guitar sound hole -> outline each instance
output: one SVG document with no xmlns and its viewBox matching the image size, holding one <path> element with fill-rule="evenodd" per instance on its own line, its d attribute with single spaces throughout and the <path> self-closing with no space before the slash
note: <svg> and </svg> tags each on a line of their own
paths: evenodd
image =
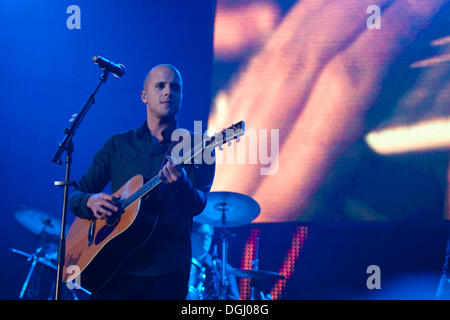
<svg viewBox="0 0 450 320">
<path fill-rule="evenodd" d="M 101 228 L 98 232 L 95 238 L 95 244 L 97 245 L 99 244 L 107 238 L 113 231 L 117 226 L 120 220 L 120 216 L 115 223 L 111 225 L 106 225 Z"/>
</svg>

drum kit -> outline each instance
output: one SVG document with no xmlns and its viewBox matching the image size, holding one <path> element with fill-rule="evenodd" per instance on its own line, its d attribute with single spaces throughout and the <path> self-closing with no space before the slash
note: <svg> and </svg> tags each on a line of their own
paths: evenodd
<svg viewBox="0 0 450 320">
<path fill-rule="evenodd" d="M 26 258 L 26 261 L 30 263 L 30 267 L 24 281 L 19 294 L 19 299 L 36 300 L 53 299 L 55 289 L 55 285 L 57 265 L 58 238 L 60 233 L 61 223 L 57 218 L 43 211 L 26 206 L 21 206 L 14 211 L 14 216 L 17 221 L 29 231 L 37 236 L 38 248 L 32 253 L 28 253 L 18 249 L 10 248 L 10 252 Z M 43 291 L 41 287 L 42 278 L 49 273 L 46 271 L 50 271 L 51 276 L 44 279 L 47 280 L 51 279 L 48 292 Z M 78 295 L 72 290 L 67 290 L 66 298 L 72 300 L 79 300 Z"/>
<path fill-rule="evenodd" d="M 227 294 L 230 285 L 229 280 L 230 275 L 239 278 L 247 278 L 252 280 L 252 292 L 251 299 L 265 299 L 269 296 L 257 288 L 257 283 L 266 282 L 272 282 L 279 279 L 284 279 L 284 276 L 274 272 L 258 270 L 258 256 L 253 263 L 252 270 L 235 269 L 228 265 L 228 252 L 229 240 L 232 235 L 228 228 L 242 226 L 250 223 L 260 214 L 260 207 L 257 202 L 247 195 L 230 192 L 210 192 L 207 205 L 202 213 L 196 218 L 196 222 L 210 225 L 220 229 L 220 243 L 221 251 L 220 255 L 221 263 L 215 268 L 214 287 L 216 291 L 215 299 L 223 300 L 227 299 Z M 40 286 L 40 275 L 46 270 L 52 273 L 52 279 L 57 279 L 53 275 L 57 269 L 57 261 L 58 239 L 62 222 L 53 216 L 40 210 L 25 206 L 21 206 L 14 211 L 14 218 L 25 228 L 37 236 L 38 246 L 34 252 L 28 253 L 18 249 L 10 248 L 10 252 L 26 258 L 30 266 L 19 294 L 19 299 L 53 299 L 55 280 L 49 287 L 48 296 L 43 296 Z M 188 292 L 195 293 L 195 299 L 203 299 L 202 292 L 205 288 L 205 269 L 199 261 L 193 258 Z M 79 300 L 78 293 L 85 299 L 90 293 L 82 288 L 76 294 L 74 290 L 66 290 L 66 299 L 73 300 Z M 215 258 L 219 257 L 216 251 Z"/>
<path fill-rule="evenodd" d="M 201 214 L 195 218 L 195 222 L 203 224 L 208 224 L 216 228 L 220 229 L 220 235 L 221 261 L 213 271 L 214 275 L 213 277 L 215 292 L 214 298 L 221 300 L 228 299 L 227 292 L 229 292 L 229 276 L 232 275 L 238 278 L 246 278 L 251 279 L 251 300 L 261 300 L 270 299 L 270 295 L 264 292 L 263 287 L 257 284 L 268 283 L 273 284 L 274 280 L 285 279 L 283 275 L 273 272 L 258 269 L 258 253 L 252 264 L 252 270 L 246 270 L 233 268 L 228 265 L 228 256 L 229 240 L 232 235 L 228 229 L 229 228 L 241 226 L 251 223 L 260 213 L 260 206 L 255 200 L 248 196 L 243 194 L 231 192 L 211 192 L 208 197 L 207 205 Z M 193 258 L 190 278 L 189 289 L 190 296 L 201 301 L 204 297 L 201 292 L 208 286 L 204 283 L 205 279 L 205 269 L 197 259 Z M 216 259 L 218 255 L 216 251 L 213 255 Z M 259 250 L 259 240 L 257 244 Z"/>
</svg>

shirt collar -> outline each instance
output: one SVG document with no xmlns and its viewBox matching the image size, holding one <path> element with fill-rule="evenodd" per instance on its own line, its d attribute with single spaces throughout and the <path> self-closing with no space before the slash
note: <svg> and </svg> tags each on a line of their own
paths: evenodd
<svg viewBox="0 0 450 320">
<path fill-rule="evenodd" d="M 177 121 L 175 118 L 169 125 L 168 127 L 167 127 L 162 131 L 163 141 L 170 141 L 171 139 L 172 132 L 177 128 Z M 139 138 L 143 138 L 147 135 L 151 136 L 151 132 L 147 125 L 147 121 L 144 121 L 140 128 L 137 129 L 137 134 Z"/>
</svg>

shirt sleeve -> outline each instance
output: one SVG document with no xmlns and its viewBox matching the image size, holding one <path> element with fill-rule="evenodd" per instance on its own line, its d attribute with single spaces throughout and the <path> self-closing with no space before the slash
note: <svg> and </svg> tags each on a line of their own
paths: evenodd
<svg viewBox="0 0 450 320">
<path fill-rule="evenodd" d="M 103 146 L 94 156 L 92 163 L 86 172 L 76 184 L 74 190 L 70 193 L 68 205 L 70 210 L 78 217 L 88 219 L 94 219 L 93 213 L 87 206 L 87 202 L 90 196 L 93 194 L 101 192 L 107 185 L 111 178 L 111 151 L 112 139 L 109 139 Z"/>
<path fill-rule="evenodd" d="M 175 183 L 173 187 L 177 201 L 182 203 L 184 208 L 187 208 L 189 213 L 193 216 L 199 215 L 202 212 L 206 205 L 207 199 L 207 195 L 212 187 L 215 171 L 215 162 L 211 164 L 204 163 L 197 165 L 190 165 L 187 169 L 187 177 Z"/>
</svg>

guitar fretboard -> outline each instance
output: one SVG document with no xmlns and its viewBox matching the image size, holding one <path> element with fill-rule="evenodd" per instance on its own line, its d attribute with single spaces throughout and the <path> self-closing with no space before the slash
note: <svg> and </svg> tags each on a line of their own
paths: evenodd
<svg viewBox="0 0 450 320">
<path fill-rule="evenodd" d="M 205 148 L 214 148 L 232 140 L 244 134 L 244 122 L 240 120 L 240 122 L 226 129 L 212 137 L 209 142 L 205 143 L 203 141 L 199 143 L 192 148 L 188 154 L 183 157 L 181 163 L 175 162 L 178 166 L 183 166 L 188 163 L 198 155 L 202 153 Z M 138 190 L 131 195 L 127 199 L 123 200 L 122 207 L 124 209 L 128 208 L 130 205 L 147 194 L 149 192 L 155 187 L 163 181 L 157 176 L 155 176 L 151 179 Z"/>
<path fill-rule="evenodd" d="M 145 184 L 138 190 L 135 192 L 123 202 L 122 207 L 124 210 L 134 202 L 144 196 L 155 187 L 160 183 L 163 181 L 157 176 L 155 176 Z"/>
</svg>

